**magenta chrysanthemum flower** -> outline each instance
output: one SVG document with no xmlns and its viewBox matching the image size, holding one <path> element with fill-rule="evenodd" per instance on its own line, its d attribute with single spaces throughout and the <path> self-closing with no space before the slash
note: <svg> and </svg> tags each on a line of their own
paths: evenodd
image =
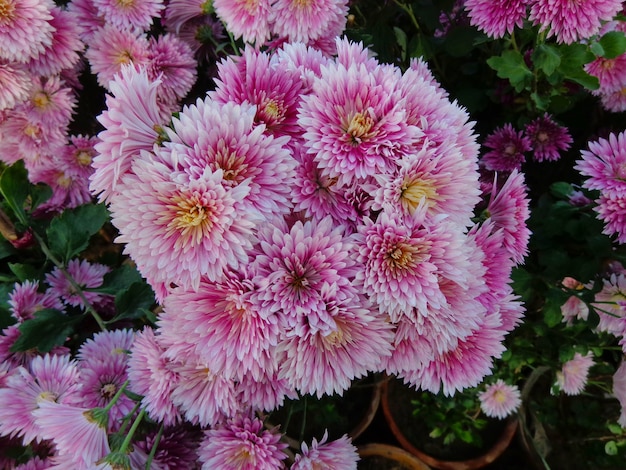
<svg viewBox="0 0 626 470">
<path fill-rule="evenodd" d="M 56 6 L 51 0 L 3 0 L 0 12 L 0 42 L 2 46 L 0 50 L 0 58 L 12 62 L 26 62 L 44 52 L 46 46 L 51 45 L 54 28 L 50 22 L 52 18 L 51 10 Z"/>
<path fill-rule="evenodd" d="M 229 267 L 236 269 L 248 260 L 247 251 L 252 248 L 253 230 L 260 219 L 258 213 L 252 209 L 245 199 L 251 191 L 249 179 L 232 188 L 225 186 L 224 170 L 220 169 L 213 172 L 208 168 L 196 178 L 192 179 L 185 173 L 176 169 L 159 158 L 164 152 L 149 154 L 134 163 L 134 175 L 129 174 L 123 179 L 124 191 L 112 198 L 110 207 L 113 223 L 121 233 L 116 242 L 126 243 L 125 251 L 134 259 L 140 271 L 150 283 L 174 283 L 185 288 L 198 287 L 202 276 L 207 276 L 212 282 L 222 278 L 224 270 Z M 135 210 L 142 206 L 152 208 L 139 218 Z"/>
<path fill-rule="evenodd" d="M 162 434 L 157 435 L 156 430 L 150 433 L 144 439 L 133 442 L 133 446 L 142 451 L 146 458 L 156 444 L 157 449 L 151 464 L 155 468 L 172 469 L 197 469 L 197 451 L 202 437 L 202 433 L 196 429 L 185 426 L 176 426 L 174 427 L 166 427 Z M 130 456 L 132 468 L 145 468 L 147 457 L 141 464 L 134 459 L 132 453 Z"/>
<path fill-rule="evenodd" d="M 584 65 L 584 70 L 588 73 L 598 78 L 600 86 L 597 90 L 591 91 L 595 95 L 600 95 L 615 92 L 620 92 L 626 83 L 626 54 L 622 54 L 616 57 L 610 58 L 598 57 L 591 62 Z"/>
<path fill-rule="evenodd" d="M 286 226 L 278 227 L 268 225 L 260 230 L 259 235 L 260 245 L 251 269 L 256 275 L 254 280 L 259 289 L 256 296 L 262 309 L 271 312 L 279 312 L 281 317 L 289 324 L 298 323 L 305 319 L 314 334 L 319 329 L 328 334 L 334 327 L 334 321 L 327 308 L 322 294 L 328 290 L 335 292 L 341 291 L 354 296 L 355 292 L 350 283 L 356 271 L 355 264 L 350 255 L 352 245 L 343 235 L 343 226 L 334 226 L 332 218 L 328 217 L 318 222 L 296 222 L 289 231 Z"/>
<path fill-rule="evenodd" d="M 508 123 L 497 129 L 485 139 L 483 146 L 491 149 L 483 155 L 481 162 L 488 170 L 510 172 L 516 169 L 521 170 L 522 163 L 526 160 L 524 153 L 530 151 L 532 147 L 530 139 L 524 135 L 522 131 L 517 132 L 512 125 Z"/>
<path fill-rule="evenodd" d="M 477 171 L 467 171 L 467 161 L 456 146 L 444 144 L 436 147 L 424 146 L 417 154 L 407 156 L 398 162 L 398 171 L 390 174 L 377 175 L 376 180 L 380 186 L 375 194 L 376 206 L 389 211 L 396 211 L 406 216 L 423 220 L 425 225 L 429 225 L 439 217 L 445 216 L 447 220 L 464 227 L 471 225 L 474 207 L 480 199 Z"/>
<path fill-rule="evenodd" d="M 26 320 L 31 319 L 36 312 L 43 309 L 54 309 L 63 311 L 64 309 L 61 299 L 54 295 L 39 292 L 39 282 L 26 280 L 22 283 L 16 283 L 12 291 L 9 295 L 9 303 L 11 315 L 20 323 Z"/>
<path fill-rule="evenodd" d="M 0 59 L 0 111 L 11 109 L 27 99 L 29 95 L 29 91 L 32 80 L 32 78 L 28 72 L 15 64 L 6 62 Z"/>
<path fill-rule="evenodd" d="M 33 81 L 30 91 L 29 99 L 16 109 L 26 114 L 34 121 L 39 122 L 45 126 L 52 126 L 59 127 L 63 129 L 68 126 L 77 103 L 73 90 L 69 87 L 57 76 L 44 78 Z"/>
<path fill-rule="evenodd" d="M 122 1 L 114 0 L 92 0 L 94 5 L 107 24 L 110 24 L 122 30 L 136 30 L 147 31 L 152 24 L 154 19 L 159 17 L 162 9 L 164 9 L 163 0 L 126 0 Z"/>
<path fill-rule="evenodd" d="M 111 93 L 106 99 L 107 108 L 97 119 L 106 129 L 98 134 L 100 141 L 94 147 L 97 153 L 92 162 L 94 172 L 91 177 L 90 188 L 91 192 L 99 197 L 100 201 L 108 201 L 110 197 L 118 191 L 117 185 L 122 177 L 131 170 L 132 160 L 138 157 L 141 150 L 151 150 L 159 138 L 159 131 L 166 120 L 157 104 L 157 94 L 160 81 L 150 81 L 144 68 L 138 71 L 133 65 L 123 67 L 120 74 L 110 83 Z"/>
<path fill-rule="evenodd" d="M 213 0 L 213 7 L 218 17 L 225 23 L 228 30 L 233 34 L 235 38 L 242 38 L 246 42 L 255 44 L 258 47 L 262 46 L 266 41 L 270 39 L 270 25 L 271 9 L 270 0 Z"/>
<path fill-rule="evenodd" d="M 548 37 L 554 36 L 559 43 L 571 44 L 580 39 L 585 39 L 591 37 L 599 31 L 603 21 L 611 20 L 621 10 L 623 5 L 621 0 L 557 0 L 545 1 L 533 0 L 530 5 L 530 13 L 529 20 L 536 25 L 540 25 L 540 31 L 548 31 Z"/>
<path fill-rule="evenodd" d="M 128 361 L 128 376 L 130 383 L 129 388 L 134 392 L 144 396 L 142 400 L 142 405 L 147 411 L 150 417 L 167 425 L 173 425 L 181 420 L 180 413 L 172 401 L 171 396 L 172 389 L 178 382 L 179 376 L 173 369 L 171 362 L 165 356 L 165 349 L 158 343 L 152 328 L 145 328 L 142 332 L 138 333 L 133 343 L 130 357 Z"/>
<path fill-rule="evenodd" d="M 170 0 L 165 7 L 163 22 L 167 30 L 178 35 L 181 31 L 181 29 L 186 23 L 199 18 L 209 13 L 211 3 L 204 0 Z"/>
<path fill-rule="evenodd" d="M 464 5 L 470 19 L 470 23 L 493 38 L 501 38 L 507 33 L 511 34 L 516 26 L 520 29 L 526 16 L 526 10 L 529 0 L 465 0 Z"/>
<path fill-rule="evenodd" d="M 13 437 L 17 436 L 22 438 L 23 444 L 27 445 L 34 440 L 40 441 L 45 438 L 32 413 L 46 402 L 73 403 L 78 399 L 79 383 L 79 372 L 75 362 L 70 359 L 68 355 L 54 355 L 46 354 L 44 357 L 38 356 L 33 358 L 27 368 L 19 367 L 6 379 L 4 388 L 0 388 L 0 401 L 3 405 L 0 409 L 0 435 Z"/>
<path fill-rule="evenodd" d="M 33 412 L 42 437 L 53 441 L 56 448 L 55 458 L 63 462 L 66 468 L 86 469 L 90 468 L 100 460 L 110 453 L 106 424 L 100 422 L 90 409 L 77 407 L 61 403 L 43 401 L 37 410 Z"/>
<path fill-rule="evenodd" d="M 291 42 L 297 42 L 308 43 L 328 34 L 328 26 L 339 20 L 343 19 L 344 23 L 348 10 L 348 0 L 319 0 L 302 2 L 298 0 L 275 0 L 272 4 L 272 30 L 276 35 L 286 38 Z"/>
<path fill-rule="evenodd" d="M 218 64 L 218 76 L 216 80 L 216 90 L 209 95 L 220 103 L 234 102 L 240 104 L 247 102 L 256 106 L 255 123 L 265 125 L 267 132 L 277 136 L 288 136 L 299 141 L 302 131 L 297 122 L 297 109 L 300 103 L 302 91 L 302 84 L 299 71 L 291 69 L 279 62 L 273 61 L 267 53 L 257 51 L 251 47 L 245 47 L 241 57 L 227 58 Z"/>
<path fill-rule="evenodd" d="M 597 141 L 592 141 L 588 143 L 589 150 L 585 150 L 581 151 L 582 160 L 578 161 L 574 168 L 580 172 L 582 176 L 587 177 L 582 186 L 592 190 L 599 190 L 603 194 L 620 196 L 626 193 L 626 132 L 622 132 L 618 134 L 612 133 L 606 139 L 602 138 Z"/>
<path fill-rule="evenodd" d="M 92 304 L 98 303 L 103 299 L 103 295 L 95 292 L 90 292 L 86 289 L 100 287 L 104 279 L 104 275 L 110 271 L 110 267 L 96 263 L 90 263 L 85 260 L 74 259 L 69 261 L 67 271 L 81 289 L 83 289 L 83 294 L 87 300 Z M 56 296 L 63 300 L 65 304 L 83 309 L 83 311 L 86 307 L 82 298 L 75 291 L 70 282 L 56 266 L 54 270 L 46 275 L 46 280 L 50 286 L 48 293 Z"/>
<path fill-rule="evenodd" d="M 508 252 L 512 260 L 517 264 L 521 264 L 528 252 L 528 244 L 531 233 L 526 224 L 526 220 L 530 217 L 529 201 L 523 175 L 515 169 L 509 176 L 500 189 L 494 188 L 487 207 L 488 217 L 493 221 L 495 230 L 502 228 L 504 233 L 503 246 Z"/>
<path fill-rule="evenodd" d="M 183 169 L 194 178 L 198 178 L 209 169 L 213 171 L 221 170 L 223 178 L 221 184 L 226 188 L 235 189 L 243 184 L 249 188 L 249 192 L 245 197 L 245 203 L 255 209 L 266 218 L 286 213 L 291 209 L 290 199 L 292 192 L 294 172 L 297 163 L 284 146 L 288 137 L 276 138 L 266 134 L 264 125 L 255 126 L 254 121 L 255 108 L 248 104 L 238 105 L 231 102 L 222 104 L 208 98 L 203 101 L 199 99 L 195 105 L 184 108 L 177 118 L 173 118 L 173 132 L 169 132 L 171 143 L 165 143 L 166 148 L 177 160 Z"/>
<path fill-rule="evenodd" d="M 100 14 L 97 8 L 94 4 L 92 0 L 70 0 L 67 5 L 67 9 L 73 16 L 79 29 L 79 36 L 86 44 L 90 44 L 94 34 L 106 24 L 105 20 Z"/>
<path fill-rule="evenodd" d="M 397 80 L 394 69 L 383 66 L 370 72 L 363 64 L 346 67 L 340 64 L 331 64 L 322 68 L 322 75 L 314 82 L 312 94 L 304 97 L 299 116 L 299 123 L 306 131 L 304 135 L 306 151 L 314 158 L 323 174 L 331 178 L 337 178 L 340 184 L 349 184 L 355 180 L 362 180 L 374 174 L 393 171 L 397 160 L 410 152 L 412 146 L 420 136 L 419 128 L 405 124 L 406 115 L 396 86 Z"/>
<path fill-rule="evenodd" d="M 79 36 L 79 28 L 73 14 L 63 9 L 56 7 L 51 10 L 52 18 L 49 23 L 53 26 L 54 30 L 51 44 L 45 47 L 44 51 L 27 63 L 27 67 L 35 74 L 45 76 L 52 76 L 58 74 L 63 70 L 72 68 L 80 59 L 79 53 L 84 49 L 85 45 L 81 40 Z"/>
<path fill-rule="evenodd" d="M 561 370 L 556 372 L 556 387 L 568 395 L 578 395 L 582 392 L 587 382 L 589 370 L 594 365 L 593 353 L 590 352 L 583 356 L 581 353 L 575 353 L 574 358 L 564 363 Z"/>
<path fill-rule="evenodd" d="M 160 341 L 167 351 L 165 355 L 173 360 L 190 348 L 194 349 L 196 354 L 213 372 L 238 381 L 243 380 L 244 376 L 249 375 L 258 380 L 277 368 L 273 356 L 273 346 L 277 345 L 279 332 L 276 315 L 266 313 L 257 308 L 251 298 L 255 289 L 250 281 L 231 274 L 221 283 L 201 281 L 199 286 L 194 292 L 175 288 L 164 301 L 164 311 L 159 317 Z"/>
<path fill-rule="evenodd" d="M 288 445 L 279 441 L 282 435 L 275 430 L 273 431 L 264 429 L 262 421 L 256 417 L 252 418 L 240 416 L 208 431 L 198 451 L 199 459 L 202 463 L 202 470 L 220 469 L 225 470 L 273 470 L 285 468 L 282 462 L 287 456 L 283 451 Z"/>
<path fill-rule="evenodd" d="M 503 419 L 512 414 L 518 409 L 521 404 L 521 393 L 519 389 L 516 385 L 508 385 L 501 378 L 494 383 L 486 385 L 485 390 L 478 393 L 478 397 L 481 409 L 486 416 L 493 418 Z"/>
<path fill-rule="evenodd" d="M 149 44 L 145 34 L 138 34 L 129 29 L 120 29 L 108 24 L 95 32 L 85 53 L 92 72 L 97 75 L 98 84 L 109 90 L 109 82 L 120 72 L 124 65 L 131 64 L 137 67 L 149 64 Z"/>
<path fill-rule="evenodd" d="M 332 329 L 324 331 L 304 325 L 286 332 L 285 338 L 277 347 L 279 370 L 279 378 L 285 378 L 291 386 L 303 394 L 314 394 L 320 397 L 325 394 L 341 393 L 348 389 L 353 379 L 362 377 L 369 371 L 376 371 L 380 369 L 382 360 L 391 354 L 391 343 L 393 339 L 392 325 L 384 317 L 376 312 L 364 296 L 354 299 L 335 296 L 330 292 L 322 297 L 335 325 Z"/>
<path fill-rule="evenodd" d="M 621 244 L 626 243 L 626 196 L 608 195 L 603 195 L 596 201 L 597 205 L 594 209 L 598 214 L 597 217 L 605 223 L 602 234 L 603 233 L 609 236 L 617 235 L 617 242 Z"/>
<path fill-rule="evenodd" d="M 100 141 L 96 136 L 91 137 L 80 135 L 71 135 L 63 153 L 59 158 L 65 163 L 75 170 L 84 180 L 88 181 L 94 170 L 91 164 L 96 154 L 95 145 Z"/>
<path fill-rule="evenodd" d="M 301 453 L 296 455 L 290 470 L 308 470 L 318 468 L 322 468 L 348 470 L 356 470 L 359 457 L 356 447 L 352 444 L 351 439 L 346 435 L 334 441 L 327 442 L 328 436 L 327 430 L 319 443 L 314 437 L 310 447 L 303 442 L 301 446 Z"/>
<path fill-rule="evenodd" d="M 561 126 L 552 120 L 551 116 L 547 113 L 542 116 L 537 118 L 525 126 L 525 133 L 531 143 L 534 160 L 540 162 L 545 160 L 550 161 L 556 161 L 561 157 L 560 152 L 568 150 L 573 140 L 567 128 Z"/>
<path fill-rule="evenodd" d="M 161 80 L 158 97 L 166 104 L 170 104 L 171 108 L 177 107 L 178 100 L 186 96 L 196 80 L 196 71 L 197 63 L 193 56 L 191 48 L 174 34 L 165 33 L 156 38 L 149 38 L 148 55 L 149 60 L 147 68 L 149 77 L 152 81 Z"/>
<path fill-rule="evenodd" d="M 626 111 L 626 86 L 624 86 L 620 89 L 612 92 L 601 93 L 600 98 L 601 104 L 603 108 L 611 112 L 619 113 L 620 112 Z"/>
</svg>

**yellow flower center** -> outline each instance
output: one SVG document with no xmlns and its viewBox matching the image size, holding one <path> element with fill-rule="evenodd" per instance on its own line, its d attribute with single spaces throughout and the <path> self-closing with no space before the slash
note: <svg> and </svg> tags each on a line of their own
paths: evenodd
<svg viewBox="0 0 626 470">
<path fill-rule="evenodd" d="M 29 123 L 24 127 L 23 132 L 25 135 L 33 139 L 37 139 L 40 137 L 41 129 L 37 126 L 33 124 Z"/>
<path fill-rule="evenodd" d="M 129 8 L 133 6 L 134 6 L 134 0 L 117 0 L 117 4 L 122 8 Z"/>
<path fill-rule="evenodd" d="M 395 269 L 405 269 L 415 265 L 424 259 L 426 257 L 420 254 L 420 250 L 419 247 L 413 246 L 407 243 L 398 243 L 387 252 L 387 263 L 390 268 Z"/>
<path fill-rule="evenodd" d="M 360 143 L 371 135 L 371 131 L 374 124 L 373 118 L 366 112 L 362 113 L 356 113 L 352 118 L 346 130 L 346 132 L 351 138 L 353 144 L 355 145 Z"/>
<path fill-rule="evenodd" d="M 123 50 L 119 52 L 115 55 L 114 62 L 117 65 L 121 65 L 128 64 L 132 62 L 133 58 L 130 52 L 131 51 Z"/>
<path fill-rule="evenodd" d="M 59 186 L 63 188 L 69 188 L 72 183 L 72 179 L 62 172 L 60 172 L 57 176 L 57 177 L 56 181 Z"/>
<path fill-rule="evenodd" d="M 272 99 L 268 99 L 259 110 L 259 119 L 266 123 L 270 122 L 279 123 L 284 119 L 285 111 L 283 103 Z"/>
<path fill-rule="evenodd" d="M 34 95 L 32 99 L 32 102 L 34 106 L 38 108 L 43 109 L 48 106 L 51 102 L 50 98 L 48 94 L 42 91 L 37 91 Z"/>
<path fill-rule="evenodd" d="M 100 393 L 102 397 L 108 400 L 112 399 L 115 395 L 117 391 L 117 387 L 115 384 L 111 383 L 107 383 L 102 386 L 100 390 Z"/>
<path fill-rule="evenodd" d="M 413 214 L 421 202 L 425 199 L 428 206 L 432 205 L 437 196 L 437 192 L 432 183 L 433 182 L 420 179 L 405 181 L 401 188 L 401 194 L 400 196 L 402 204 L 407 206 L 411 214 Z"/>
<path fill-rule="evenodd" d="M 493 398 L 495 402 L 500 403 L 504 403 L 506 400 L 506 394 L 501 390 L 496 390 L 493 395 Z"/>
<path fill-rule="evenodd" d="M 15 4 L 15 0 L 0 0 L 0 24 L 7 24 L 14 19 Z"/>
<path fill-rule="evenodd" d="M 194 195 L 190 198 L 179 196 L 174 198 L 173 203 L 170 207 L 175 211 L 175 216 L 167 228 L 173 228 L 179 231 L 183 237 L 192 243 L 199 244 L 204 236 L 209 234 L 213 225 L 212 217 L 215 211 L 214 207 L 205 204 L 198 195 Z"/>
<path fill-rule="evenodd" d="M 88 166 L 91 164 L 92 160 L 92 156 L 90 152 L 84 150 L 80 150 L 82 151 L 77 152 L 76 157 L 77 162 L 81 165 L 84 166 Z"/>
<path fill-rule="evenodd" d="M 236 152 L 221 151 L 221 150 L 216 153 L 215 157 L 216 167 L 223 170 L 223 180 L 229 183 L 224 183 L 230 186 L 235 186 L 245 179 L 245 176 L 248 166 L 245 162 L 245 156 L 238 155 Z"/>
<path fill-rule="evenodd" d="M 349 342 L 350 341 L 350 337 L 349 333 L 343 330 L 339 322 L 336 322 L 337 328 L 327 335 L 322 337 L 325 345 L 329 347 L 336 347 Z"/>
<path fill-rule="evenodd" d="M 43 401 L 56 402 L 58 396 L 54 393 L 50 391 L 44 391 L 40 393 L 39 393 L 37 397 L 36 398 L 36 402 L 38 403 Z"/>
</svg>

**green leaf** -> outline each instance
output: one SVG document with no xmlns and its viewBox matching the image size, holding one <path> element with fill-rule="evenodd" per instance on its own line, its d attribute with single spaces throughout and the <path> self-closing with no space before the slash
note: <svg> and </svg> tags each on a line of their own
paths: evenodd
<svg viewBox="0 0 626 470">
<path fill-rule="evenodd" d="M 532 73 L 528 68 L 521 53 L 511 50 L 505 50 L 501 56 L 495 56 L 487 59 L 488 65 L 497 72 L 498 77 L 509 80 L 512 86 L 519 92 L 531 83 L 532 77 Z"/>
<path fill-rule="evenodd" d="M 553 74 L 561 63 L 561 56 L 558 48 L 550 44 L 545 44 L 545 43 L 537 46 L 532 56 L 532 60 L 534 65 L 541 70 L 548 76 Z"/>
<path fill-rule="evenodd" d="M 435 439 L 439 437 L 443 434 L 443 430 L 440 428 L 435 428 L 429 433 L 429 437 Z"/>
<path fill-rule="evenodd" d="M 117 314 L 115 318 L 111 322 L 123 319 L 132 319 L 139 318 L 145 315 L 145 310 L 147 310 L 155 303 L 154 294 L 150 286 L 144 282 L 135 282 L 124 291 L 117 294 L 115 299 L 115 303 Z"/>
<path fill-rule="evenodd" d="M 101 286 L 86 290 L 93 292 L 103 293 L 113 295 L 118 295 L 120 292 L 125 291 L 133 284 L 142 282 L 142 278 L 141 275 L 134 266 L 126 265 L 122 265 L 122 266 L 106 274 Z"/>
<path fill-rule="evenodd" d="M 47 230 L 47 234 L 49 247 L 53 254 L 58 257 L 66 263 L 71 259 L 87 248 L 90 239 L 93 234 L 97 233 L 107 219 L 108 215 L 107 211 L 104 205 L 85 204 L 74 209 L 65 210 L 60 216 L 53 219 Z"/>
<path fill-rule="evenodd" d="M 614 456 L 618 454 L 618 450 L 616 442 L 611 440 L 605 443 L 605 452 L 607 455 Z"/>
<path fill-rule="evenodd" d="M 561 61 L 559 65 L 558 70 L 563 73 L 564 78 L 577 83 L 590 90 L 595 90 L 599 88 L 599 80 L 584 71 L 583 66 L 595 59 L 595 55 L 583 44 L 573 44 L 569 45 L 560 45 L 561 57 Z"/>
<path fill-rule="evenodd" d="M 23 282 L 27 280 L 35 280 L 39 278 L 41 274 L 38 269 L 33 266 L 29 264 L 15 263 L 9 263 L 8 265 L 10 270 L 12 271 L 20 282 Z"/>
<path fill-rule="evenodd" d="M 23 222 L 26 220 L 25 204 L 28 198 L 30 182 L 28 180 L 28 176 L 22 160 L 5 169 L 0 177 L 0 192 L 5 199 L 7 203 L 18 219 Z"/>
<path fill-rule="evenodd" d="M 550 188 L 551 193 L 556 197 L 562 199 L 568 199 L 573 191 L 572 184 L 565 182 L 556 182 L 551 185 Z"/>
<path fill-rule="evenodd" d="M 67 338 L 74 330 L 75 325 L 81 320 L 81 317 L 71 317 L 57 310 L 51 309 L 44 309 L 35 313 L 33 319 L 27 320 L 19 326 L 20 335 L 10 349 L 12 352 L 25 351 L 32 349 L 36 349 L 43 353 L 48 352 L 56 346 L 63 345 Z"/>
<path fill-rule="evenodd" d="M 621 31 L 611 31 L 601 37 L 598 43 L 603 50 L 603 54 L 595 54 L 608 59 L 612 59 L 618 57 L 626 52 L 626 35 Z"/>
<path fill-rule="evenodd" d="M 624 430 L 619 424 L 613 423 L 609 423 L 608 426 L 609 431 L 613 434 L 617 435 L 621 435 L 624 431 Z"/>
<path fill-rule="evenodd" d="M 452 28 L 446 36 L 444 46 L 445 51 L 452 57 L 466 57 L 473 49 L 476 41 L 483 36 L 477 29 L 468 26 Z"/>
<path fill-rule="evenodd" d="M 407 35 L 401 28 L 395 27 L 393 28 L 396 40 L 401 49 L 401 57 L 402 61 L 406 60 L 407 48 Z"/>
</svg>

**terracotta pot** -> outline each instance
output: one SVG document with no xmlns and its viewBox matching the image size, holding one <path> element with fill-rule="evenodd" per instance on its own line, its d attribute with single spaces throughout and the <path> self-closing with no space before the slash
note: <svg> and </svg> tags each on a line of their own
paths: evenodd
<svg viewBox="0 0 626 470">
<path fill-rule="evenodd" d="M 390 381 L 386 381 L 382 387 L 382 407 L 387 424 L 395 437 L 403 448 L 433 468 L 444 470 L 472 470 L 481 468 L 493 462 L 508 448 L 516 432 L 518 425 L 517 419 L 509 420 L 496 443 L 480 456 L 465 460 L 456 461 L 439 459 L 424 452 L 411 443 L 397 423 L 390 408 L 389 397 L 389 387 L 395 385 L 390 385 Z"/>
<path fill-rule="evenodd" d="M 428 466 L 417 457 L 402 449 L 388 444 L 370 443 L 358 447 L 358 452 L 362 461 L 368 458 L 375 457 L 379 458 L 381 460 L 388 461 L 394 465 L 390 468 L 398 469 L 398 465 L 401 470 L 428 470 L 431 468 Z"/>
</svg>

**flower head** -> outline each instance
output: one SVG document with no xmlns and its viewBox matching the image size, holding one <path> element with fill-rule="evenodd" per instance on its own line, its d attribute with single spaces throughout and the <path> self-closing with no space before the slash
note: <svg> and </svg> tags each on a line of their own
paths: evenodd
<svg viewBox="0 0 626 470">
<path fill-rule="evenodd" d="M 477 26 L 479 30 L 483 31 L 489 36 L 493 38 L 501 38 L 507 33 L 511 34 L 516 26 L 520 29 L 523 25 L 523 21 L 526 17 L 526 11 L 528 0 L 466 0 L 464 4 L 470 19 L 470 24 Z"/>
<path fill-rule="evenodd" d="M 272 5 L 272 31 L 279 36 L 286 38 L 291 42 L 301 42 L 306 44 L 327 34 L 330 25 L 339 20 L 345 21 L 348 10 L 348 0 L 315 0 L 311 1 L 291 0 L 275 0 Z"/>
<path fill-rule="evenodd" d="M 45 48 L 51 45 L 54 27 L 50 22 L 53 18 L 51 12 L 55 4 L 50 0 L 3 0 L 0 4 L 0 42 L 2 46 L 0 50 L 0 58 L 12 62 L 26 62 L 44 52 Z"/>
<path fill-rule="evenodd" d="M 486 386 L 484 391 L 479 392 L 478 397 L 480 402 L 481 410 L 489 417 L 502 419 L 510 415 L 516 411 L 521 404 L 521 395 L 520 391 L 516 385 L 508 385 L 502 379 L 498 379 L 495 383 L 490 384 Z"/>
<path fill-rule="evenodd" d="M 289 470 L 308 470 L 318 468 L 338 469 L 347 470 L 356 470 L 359 459 L 356 449 L 347 435 L 327 443 L 328 435 L 327 430 L 319 443 L 314 437 L 310 446 L 303 442 L 301 446 L 301 453 L 296 455 L 294 462 Z"/>
<path fill-rule="evenodd" d="M 120 29 L 130 30 L 135 29 L 145 31 L 149 29 L 152 24 L 154 19 L 159 17 L 162 9 L 164 9 L 163 0 L 92 0 L 94 5 L 107 24 L 110 24 Z"/>
<path fill-rule="evenodd" d="M 481 162 L 488 170 L 510 172 L 515 169 L 520 170 L 522 164 L 525 160 L 525 152 L 531 150 L 532 146 L 530 139 L 523 135 L 523 131 L 517 132 L 511 124 L 506 124 L 502 127 L 497 129 L 485 139 L 483 145 L 492 150 L 490 150 L 483 155 Z"/>
<path fill-rule="evenodd" d="M 89 262 L 85 260 L 73 259 L 68 263 L 67 270 L 76 283 L 83 291 L 84 297 L 92 304 L 99 302 L 103 299 L 103 295 L 95 292 L 90 292 L 84 289 L 100 287 L 103 282 L 105 274 L 109 272 L 110 268 L 104 265 Z M 62 299 L 65 304 L 86 310 L 82 297 L 75 290 L 68 279 L 56 266 L 54 270 L 46 275 L 46 280 L 50 286 L 48 292 Z"/>
<path fill-rule="evenodd" d="M 626 192 L 626 132 L 622 132 L 618 134 L 611 133 L 607 139 L 603 138 L 588 143 L 588 149 L 581 152 L 582 159 L 578 161 L 574 168 L 580 172 L 586 179 L 583 184 L 585 188 L 593 190 L 599 190 L 603 194 L 608 196 L 614 194 L 620 196 Z"/>
<path fill-rule="evenodd" d="M 552 120 L 551 116 L 546 113 L 544 116 L 539 117 L 526 125 L 525 132 L 531 143 L 534 159 L 539 162 L 546 160 L 549 161 L 556 161 L 561 157 L 560 152 L 568 150 L 573 141 L 567 129 L 561 126 Z"/>
<path fill-rule="evenodd" d="M 225 23 L 228 30 L 237 38 L 242 38 L 246 42 L 255 44 L 258 47 L 262 46 L 270 37 L 270 27 L 271 7 L 270 0 L 213 0 L 213 7 L 218 17 Z"/>
<path fill-rule="evenodd" d="M 582 392 L 587 382 L 589 370 L 594 363 L 593 354 L 590 352 L 583 356 L 581 353 L 575 353 L 574 358 L 564 363 L 561 370 L 556 373 L 556 384 L 558 389 L 569 395 L 577 395 Z"/>
</svg>

